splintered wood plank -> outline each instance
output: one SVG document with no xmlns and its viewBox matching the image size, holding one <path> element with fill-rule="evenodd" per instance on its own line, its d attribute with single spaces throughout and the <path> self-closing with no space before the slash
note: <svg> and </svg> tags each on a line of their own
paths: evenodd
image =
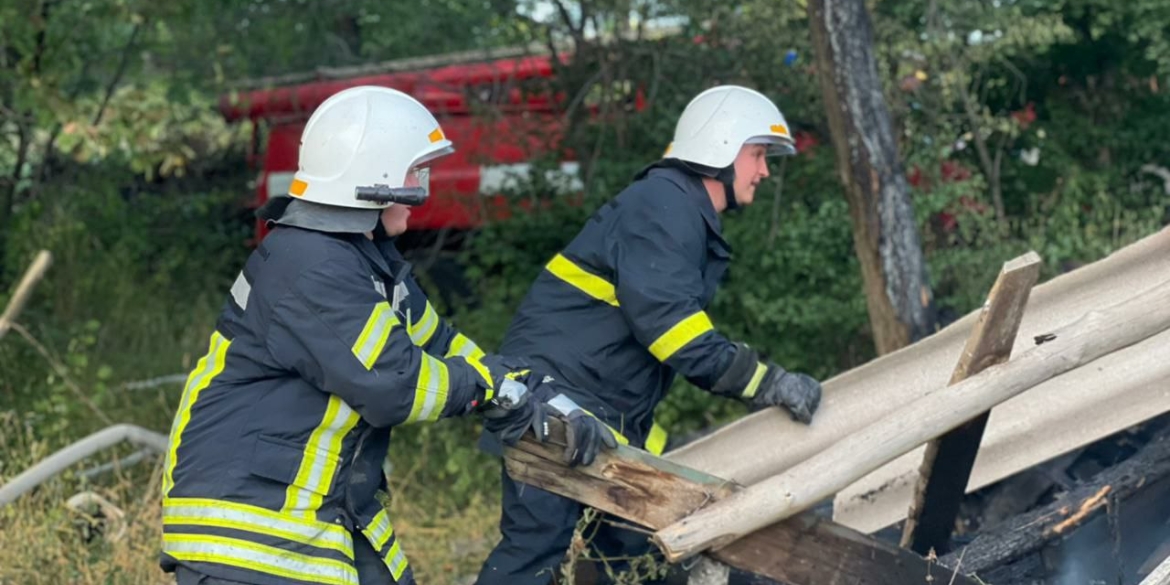
<svg viewBox="0 0 1170 585">
<path fill-rule="evenodd" d="M 920 467 L 913 498 L 900 545 L 925 555 L 933 549 L 938 555 L 949 551 L 949 541 L 990 413 L 985 411 L 964 424 L 929 442 Z M 1042 262 L 1036 252 L 1030 252 L 1005 264 L 990 292 L 949 382 L 953 385 L 992 366 L 1005 362 L 1009 359 L 1031 290 L 1038 278 Z"/>
<path fill-rule="evenodd" d="M 844 439 L 785 472 L 759 482 L 656 532 L 653 540 L 670 560 L 685 558 L 722 545 L 797 514 L 898 457 L 960 425 L 980 413 L 1050 379 L 1170 329 L 1170 279 L 1109 307 L 1091 311 L 1077 320 L 1046 335 L 1045 342 L 1009 362 L 987 370 L 950 388 L 942 387 Z"/>
<path fill-rule="evenodd" d="M 720 501 L 742 490 L 742 486 L 657 457 L 640 450 L 624 446 L 604 453 L 589 467 L 568 468 L 560 461 L 564 442 L 563 422 L 552 420 L 550 443 L 538 444 L 530 436 L 505 451 L 505 464 L 510 475 L 516 480 L 565 496 L 649 529 L 663 528 L 714 502 Z M 927 577 L 950 579 L 951 571 L 927 561 L 912 552 L 874 539 L 809 512 L 752 534 L 708 555 L 712 559 L 783 585 L 838 585 L 842 583 L 874 585 L 901 585 L 914 582 L 926 582 Z M 954 584 L 973 585 L 971 581 L 959 575 Z"/>
</svg>

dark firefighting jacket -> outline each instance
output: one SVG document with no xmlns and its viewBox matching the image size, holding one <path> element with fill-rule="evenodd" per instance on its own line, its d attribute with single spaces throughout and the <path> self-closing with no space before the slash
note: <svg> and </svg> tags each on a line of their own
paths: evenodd
<svg viewBox="0 0 1170 585">
<path fill-rule="evenodd" d="M 385 509 L 375 497 L 385 486 L 383 467 L 393 426 L 464 414 L 473 400 L 482 400 L 491 380 L 478 360 L 484 352 L 440 319 L 390 242 L 374 243 L 360 234 L 330 234 L 291 227 L 278 227 L 255 250 L 233 285 L 210 340 L 210 348 L 190 374 L 171 430 L 162 483 L 164 527 L 162 566 L 172 571 L 178 562 L 211 577 L 261 584 L 293 583 L 358 584 L 352 538 L 366 538 L 383 559 L 397 583 L 412 583 L 412 574 Z"/>
<path fill-rule="evenodd" d="M 523 356 L 564 383 L 564 392 L 633 443 L 660 452 L 662 438 L 652 421 L 653 410 L 666 393 L 677 372 L 702 389 L 711 389 L 732 363 L 736 346 L 715 330 L 706 310 L 728 265 L 732 250 L 722 236 L 720 220 L 700 179 L 674 168 L 652 168 L 595 213 L 565 249 L 550 260 L 530 289 L 508 329 L 500 353 Z"/>
</svg>

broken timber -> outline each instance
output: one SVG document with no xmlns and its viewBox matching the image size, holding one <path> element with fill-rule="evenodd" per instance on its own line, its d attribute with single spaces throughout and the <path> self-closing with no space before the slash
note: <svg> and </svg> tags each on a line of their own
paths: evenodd
<svg viewBox="0 0 1170 585">
<path fill-rule="evenodd" d="M 824 397 L 815 423 L 808 427 L 773 409 L 758 411 L 664 455 L 667 459 L 747 486 L 786 470 L 845 437 L 933 391 L 946 386 L 980 311 L 973 312 L 928 338 L 840 374 L 824 382 Z M 1048 381 L 996 407 L 991 416 L 966 491 L 971 492 L 1144 421 L 1170 409 L 1170 397 L 1164 382 L 1170 375 L 1170 335 L 1168 331 Z M 1147 289 L 1170 276 L 1170 228 L 1165 228 L 1100 260 L 1055 277 L 1034 287 L 1015 344 L 1018 349 L 1032 346 L 1034 337 L 1064 326 L 1086 312 L 1116 301 L 1120 294 Z M 881 529 L 905 518 L 925 446 L 890 463 L 838 493 L 833 506 L 834 520 L 865 532 Z"/>
<path fill-rule="evenodd" d="M 600 454 L 594 464 L 587 467 L 566 468 L 561 462 L 565 429 L 558 419 L 553 421 L 550 443 L 538 444 L 529 436 L 505 453 L 506 469 L 514 479 L 556 493 L 653 530 L 667 526 L 711 502 L 719 501 L 743 490 L 741 486 L 625 446 Z M 786 585 L 832 585 L 842 583 L 873 585 L 899 585 L 928 582 L 928 578 L 951 580 L 953 572 L 904 549 L 877 540 L 823 518 L 807 513 L 752 534 L 708 555 L 719 562 Z M 954 574 L 955 585 L 974 585 L 974 581 Z"/>
<path fill-rule="evenodd" d="M 995 528 L 982 532 L 966 546 L 941 558 L 940 563 L 953 567 L 961 564 L 960 568 L 964 573 L 981 572 L 1007 564 L 1039 550 L 1049 542 L 1066 536 L 1093 518 L 1106 512 L 1107 506 L 1125 505 L 1126 501 L 1148 486 L 1170 478 L 1170 433 L 1164 433 L 1128 459 L 1103 471 L 1091 479 L 1077 486 L 1050 505 L 1017 516 Z"/>
<path fill-rule="evenodd" d="M 27 269 L 0 318 L 0 338 L 4 337 L 6 333 L 10 330 L 29 299 L 35 286 L 43 277 L 51 264 L 52 256 L 47 250 L 40 250 Z"/>
<path fill-rule="evenodd" d="M 939 555 L 947 552 L 952 531 L 990 413 L 986 411 L 928 444 L 920 468 L 913 501 L 904 528 L 901 545 L 923 555 L 933 550 Z M 992 366 L 1008 361 L 1032 287 L 1038 279 L 1042 259 L 1034 252 L 1030 252 L 1005 264 L 989 294 L 950 381 L 953 385 Z"/>
<path fill-rule="evenodd" d="M 655 533 L 654 540 L 670 560 L 678 560 L 732 542 L 764 527 L 797 514 L 881 466 L 976 415 L 1047 380 L 1113 352 L 1170 329 L 1170 281 L 1163 281 L 1145 292 L 1100 311 L 1091 311 L 1072 323 L 1053 332 L 1045 344 L 1033 348 L 1009 363 L 991 368 L 952 387 L 937 389 L 786 471 L 755 484 L 718 503 L 712 504 Z"/>
</svg>

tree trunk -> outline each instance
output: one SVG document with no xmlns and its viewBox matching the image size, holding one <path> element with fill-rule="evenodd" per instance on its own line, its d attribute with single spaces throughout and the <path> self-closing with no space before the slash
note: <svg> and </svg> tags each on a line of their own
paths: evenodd
<svg viewBox="0 0 1170 585">
<path fill-rule="evenodd" d="M 935 327 L 935 310 L 905 174 L 898 155 L 890 113 L 885 102 L 874 55 L 872 23 L 862 0 L 809 0 L 808 9 L 817 68 L 841 179 L 846 189 L 853 227 L 855 250 L 860 262 L 871 326 L 878 354 L 888 353 L 931 334 Z"/>
</svg>

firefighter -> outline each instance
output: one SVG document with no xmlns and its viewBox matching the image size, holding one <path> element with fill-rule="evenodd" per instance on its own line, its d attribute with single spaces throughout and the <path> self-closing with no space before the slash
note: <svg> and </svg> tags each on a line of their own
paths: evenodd
<svg viewBox="0 0 1170 585">
<path fill-rule="evenodd" d="M 717 332 L 706 310 L 729 263 L 731 249 L 722 234 L 720 212 L 752 204 L 758 183 L 769 176 L 766 156 L 795 154 L 795 146 L 785 119 L 775 104 L 757 91 L 737 86 L 719 86 L 695 96 L 678 119 L 673 141 L 662 158 L 638 174 L 632 184 L 596 212 L 564 250 L 551 259 L 536 279 L 506 333 L 501 351 L 523 355 L 567 385 L 564 394 L 608 424 L 628 444 L 661 453 L 665 440 L 651 417 L 678 372 L 696 386 L 715 394 L 744 401 L 754 408 L 780 407 L 801 423 L 809 423 L 820 402 L 821 385 L 809 376 L 785 370 L 743 342 L 734 342 Z M 580 504 L 531 486 L 520 486 L 504 473 L 500 530 L 503 538 L 481 568 L 478 585 L 548 584 L 569 545 L 581 511 Z M 628 533 L 600 530 L 594 544 L 602 555 L 629 556 Z M 649 550 L 642 536 L 638 552 Z"/>
<path fill-rule="evenodd" d="M 178 585 L 228 583 L 410 584 L 414 577 L 386 511 L 375 495 L 387 486 L 382 468 L 394 426 L 482 412 L 486 431 L 509 445 L 530 428 L 544 440 L 548 406 L 532 397 L 552 380 L 532 371 L 522 359 L 489 355 L 441 319 L 413 278 L 392 240 L 406 229 L 411 207 L 427 199 L 429 165 L 454 150 L 435 118 L 412 97 L 384 87 L 358 87 L 339 92 L 321 104 L 307 122 L 301 139 L 299 167 L 286 197 L 273 198 L 260 215 L 275 226 L 249 258 L 231 288 L 205 354 L 190 374 L 171 430 L 162 478 L 163 530 L 162 568 L 177 573 Z M 604 427 L 593 419 L 578 419 L 572 451 L 596 452 Z"/>
</svg>

